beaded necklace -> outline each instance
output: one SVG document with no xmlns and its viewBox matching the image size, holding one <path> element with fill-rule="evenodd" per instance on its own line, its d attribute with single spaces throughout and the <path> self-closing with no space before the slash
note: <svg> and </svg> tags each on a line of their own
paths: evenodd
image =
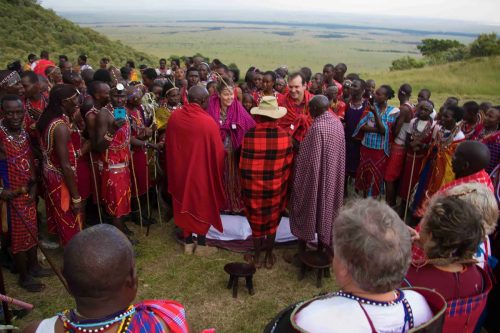
<svg viewBox="0 0 500 333">
<path fill-rule="evenodd" d="M 359 303 L 362 308 L 364 313 L 371 325 L 373 324 L 362 304 L 375 306 L 386 307 L 393 306 L 399 304 L 403 304 L 404 311 L 405 315 L 403 327 L 402 332 L 404 332 L 408 321 L 409 329 L 411 329 L 414 327 L 414 320 L 413 313 L 411 307 L 402 290 L 396 289 L 396 299 L 392 301 L 385 302 L 377 301 L 357 296 L 351 293 L 340 290 L 333 295 L 353 300 Z"/>
<path fill-rule="evenodd" d="M 171 107 L 167 104 L 165 104 L 166 109 L 171 113 L 178 109 L 182 107 L 182 105 L 183 104 L 179 103 L 176 105 Z"/>
<path fill-rule="evenodd" d="M 473 135 L 477 127 L 481 122 L 481 118 L 478 114 L 476 118 L 476 123 L 472 125 L 464 121 L 462 121 L 460 125 L 461 129 L 464 134 L 466 138 L 468 138 Z"/>
<path fill-rule="evenodd" d="M 452 143 L 456 135 L 460 129 L 458 126 L 454 126 L 456 127 L 447 133 L 447 130 L 443 127 L 440 128 L 437 134 L 437 141 L 441 147 L 446 148 Z"/>
<path fill-rule="evenodd" d="M 0 121 L 0 128 L 4 133 L 8 142 L 12 144 L 17 150 L 19 150 L 24 147 L 27 140 L 28 140 L 28 136 L 25 130 L 21 129 L 20 133 L 16 136 L 12 135 L 4 125 L 2 121 L 4 120 Z"/>
<path fill-rule="evenodd" d="M 42 93 L 41 95 L 41 105 L 40 109 L 34 107 L 32 104 L 31 100 L 28 98 L 26 98 L 26 105 L 25 107 L 29 116 L 35 121 L 37 121 L 40 117 L 46 107 L 47 103 L 46 99 Z"/>
<path fill-rule="evenodd" d="M 480 132 L 477 139 L 482 140 L 486 139 L 493 134 L 495 134 L 498 130 L 498 128 L 492 129 L 493 130 L 488 130 L 485 128 L 483 128 Z"/>
<path fill-rule="evenodd" d="M 76 310 L 66 310 L 57 314 L 58 317 L 63 323 L 65 333 L 74 333 L 78 332 L 89 333 L 96 333 L 104 331 L 117 324 L 120 324 L 116 333 L 123 333 L 127 331 L 133 316 L 137 312 L 134 306 L 130 304 L 126 311 L 117 313 L 99 320 L 86 320 L 80 321 L 76 320 Z"/>
<path fill-rule="evenodd" d="M 418 129 L 418 124 L 420 120 L 418 118 L 413 124 L 411 135 L 412 139 L 419 138 L 425 138 L 431 132 L 432 126 L 432 120 L 428 120 L 425 127 L 424 128 L 421 132 Z"/>
</svg>

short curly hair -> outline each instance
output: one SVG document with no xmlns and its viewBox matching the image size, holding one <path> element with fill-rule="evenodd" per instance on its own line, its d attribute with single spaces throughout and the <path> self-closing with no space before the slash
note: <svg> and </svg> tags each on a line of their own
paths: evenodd
<svg viewBox="0 0 500 333">
<path fill-rule="evenodd" d="M 411 261 L 411 239 L 409 230 L 397 214 L 386 204 L 371 199 L 355 200 L 343 208 L 334 224 L 332 241 L 334 246 L 334 253 L 347 267 L 350 274 L 359 287 L 366 291 L 378 293 L 388 292 L 398 287 L 406 274 Z"/>
<path fill-rule="evenodd" d="M 421 234 L 430 236 L 428 241 L 423 244 L 424 250 L 428 259 L 446 259 L 452 262 L 463 260 L 472 259 L 472 258 L 484 236 L 484 230 L 480 213 L 471 203 L 454 196 L 437 195 L 432 198 L 429 206 L 423 218 Z"/>
</svg>

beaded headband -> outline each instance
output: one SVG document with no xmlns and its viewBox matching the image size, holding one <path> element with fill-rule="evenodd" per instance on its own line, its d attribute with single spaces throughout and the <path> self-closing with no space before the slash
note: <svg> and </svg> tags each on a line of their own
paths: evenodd
<svg viewBox="0 0 500 333">
<path fill-rule="evenodd" d="M 74 93 L 72 96 L 71 96 L 64 99 L 61 100 L 64 101 L 65 101 L 73 99 L 75 97 L 80 95 L 80 93 L 78 89 L 76 89 L 75 95 Z"/>
<path fill-rule="evenodd" d="M 0 81 L 0 88 L 3 88 L 12 86 L 19 82 L 21 79 L 19 75 L 16 71 L 12 71 L 12 72 L 7 75 L 7 76 Z"/>
</svg>

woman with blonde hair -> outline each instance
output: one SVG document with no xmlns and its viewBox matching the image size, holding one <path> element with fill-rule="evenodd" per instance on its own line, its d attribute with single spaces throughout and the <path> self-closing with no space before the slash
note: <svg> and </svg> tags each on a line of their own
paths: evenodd
<svg viewBox="0 0 500 333">
<path fill-rule="evenodd" d="M 411 263 L 405 281 L 410 287 L 422 287 L 435 290 L 445 298 L 448 304 L 447 315 L 443 332 L 473 332 L 486 303 L 487 296 L 492 287 L 491 282 L 485 271 L 477 265 L 474 256 L 485 235 L 482 216 L 477 208 L 471 203 L 471 199 L 461 199 L 466 193 L 460 192 L 453 195 L 437 195 L 433 197 L 421 223 L 420 242 L 425 253 L 425 258 Z"/>
<path fill-rule="evenodd" d="M 491 247 L 489 237 L 495 230 L 499 216 L 497 203 L 494 195 L 486 185 L 479 183 L 466 183 L 449 189 L 445 193 L 446 195 L 458 197 L 458 198 L 468 202 L 478 209 L 480 214 L 485 234 L 483 240 L 480 244 L 474 257 L 478 262 L 478 264 L 481 268 L 486 269 L 492 265 L 488 263 L 491 253 Z"/>
</svg>

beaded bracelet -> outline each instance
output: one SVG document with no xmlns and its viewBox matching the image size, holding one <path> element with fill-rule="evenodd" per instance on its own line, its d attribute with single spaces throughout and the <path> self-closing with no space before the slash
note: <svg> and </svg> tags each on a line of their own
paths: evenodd
<svg viewBox="0 0 500 333">
<path fill-rule="evenodd" d="M 108 132 L 104 135 L 104 139 L 107 141 L 111 142 L 113 139 L 113 135 L 112 135 Z"/>
<path fill-rule="evenodd" d="M 71 200 L 73 204 L 77 204 L 82 202 L 82 197 L 80 196 L 77 198 L 71 198 Z"/>
</svg>

